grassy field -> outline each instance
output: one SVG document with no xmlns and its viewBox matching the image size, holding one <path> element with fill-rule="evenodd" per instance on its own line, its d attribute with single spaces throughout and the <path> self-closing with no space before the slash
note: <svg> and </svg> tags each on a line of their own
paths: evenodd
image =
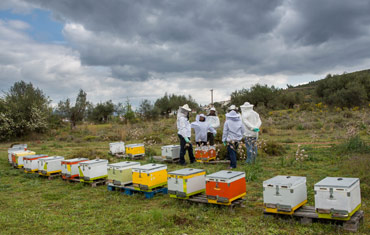
<svg viewBox="0 0 370 235">
<path fill-rule="evenodd" d="M 365 234 L 370 234 L 370 223 L 366 217 L 370 212 L 370 157 L 368 145 L 370 141 L 369 132 L 369 110 L 345 111 L 328 111 L 319 107 L 312 111 L 285 110 L 273 112 L 263 115 L 263 126 L 260 139 L 267 142 L 274 141 L 283 147 L 286 152 L 280 156 L 270 156 L 260 149 L 257 164 L 247 165 L 239 160 L 237 170 L 246 172 L 247 184 L 247 198 L 246 207 L 231 211 L 227 208 L 213 205 L 201 205 L 171 198 L 167 195 L 159 195 L 150 200 L 146 200 L 143 195 L 126 196 L 115 192 L 109 192 L 105 186 L 93 188 L 79 184 L 67 183 L 59 179 L 49 181 L 11 168 L 7 161 L 7 149 L 11 143 L 0 143 L 0 234 L 44 234 L 51 233 L 74 234 L 78 233 L 97 234 L 252 234 L 336 234 L 344 232 L 336 226 L 329 223 L 314 223 L 310 225 L 302 225 L 297 221 L 292 219 L 286 220 L 263 217 L 262 181 L 280 174 L 307 176 L 308 204 L 314 206 L 314 196 L 313 185 L 326 176 L 359 177 L 361 181 L 362 208 L 365 212 L 365 221 L 359 232 Z M 72 133 L 68 128 L 57 130 L 42 136 L 35 135 L 18 141 L 28 143 L 30 149 L 40 154 L 59 155 L 69 158 L 80 156 L 107 158 L 112 162 L 120 161 L 108 155 L 108 142 L 121 139 L 128 143 L 144 142 L 150 155 L 159 155 L 161 145 L 177 144 L 175 119 L 170 118 L 160 121 L 127 125 L 110 124 L 100 125 L 81 125 Z M 228 165 L 204 165 L 197 163 L 190 167 L 206 169 L 208 174 L 219 170 L 226 169 Z M 182 168 L 174 164 L 168 164 L 168 171 Z M 296 159 L 297 148 L 305 157 Z M 142 163 L 151 162 L 150 157 L 142 161 Z"/>
</svg>

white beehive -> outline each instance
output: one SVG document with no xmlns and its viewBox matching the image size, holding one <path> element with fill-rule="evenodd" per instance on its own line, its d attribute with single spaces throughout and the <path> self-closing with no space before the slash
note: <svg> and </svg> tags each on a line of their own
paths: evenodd
<svg viewBox="0 0 370 235">
<path fill-rule="evenodd" d="M 285 212 L 292 212 L 307 202 L 307 196 L 306 177 L 296 176 L 276 176 L 272 178 L 263 182 L 263 194 L 264 204 L 266 212 L 272 212 L 276 213 Z"/>
<path fill-rule="evenodd" d="M 121 153 L 122 154 L 126 153 L 125 152 L 125 143 L 123 142 L 114 142 L 109 144 L 110 152 L 112 155 Z"/>
<path fill-rule="evenodd" d="M 13 151 L 11 155 L 12 160 L 12 164 L 13 166 L 18 168 L 22 168 L 24 164 L 23 159 L 24 156 L 33 155 L 37 154 L 36 153 L 32 151 L 28 150 L 19 150 L 17 151 Z"/>
<path fill-rule="evenodd" d="M 171 196 L 176 197 L 183 198 L 205 191 L 206 185 L 205 174 L 205 170 L 199 169 L 186 168 L 184 169 L 177 170 L 168 173 L 168 192 Z"/>
<path fill-rule="evenodd" d="M 179 159 L 180 157 L 180 145 L 166 145 L 161 147 L 162 153 L 162 158 L 170 160 Z"/>
<path fill-rule="evenodd" d="M 38 162 L 38 166 L 39 174 L 44 175 L 48 175 L 61 172 L 62 168 L 61 165 L 61 161 L 65 160 L 64 159 L 64 157 L 60 156 L 49 156 L 51 157 L 41 158 L 40 158 Z"/>
<path fill-rule="evenodd" d="M 21 150 L 26 151 L 27 149 L 27 144 L 17 144 L 19 145 L 14 145 L 10 148 L 8 150 L 8 159 L 9 163 L 12 163 L 12 153 L 15 151 L 19 151 Z"/>
<path fill-rule="evenodd" d="M 79 163 L 90 160 L 87 158 L 73 158 L 75 159 L 70 159 L 64 160 L 61 162 L 62 168 L 62 176 L 64 179 L 68 178 L 72 178 L 79 177 L 79 168 L 78 170 Z"/>
<path fill-rule="evenodd" d="M 336 215 L 342 217 L 350 216 L 354 212 L 359 209 L 361 204 L 360 181 L 358 178 L 327 177 L 315 184 L 314 188 L 315 192 L 315 208 L 318 213 Z"/>
<path fill-rule="evenodd" d="M 44 158 L 48 157 L 48 155 L 44 155 L 40 154 L 42 155 L 30 155 L 23 157 L 24 167 L 25 171 L 28 172 L 34 172 L 38 171 L 38 163 L 40 158 Z"/>
<path fill-rule="evenodd" d="M 22 149 L 14 148 L 14 149 L 12 148 L 10 149 L 8 149 L 8 161 L 11 165 L 13 163 L 12 159 L 12 155 L 17 152 L 21 152 L 26 150 Z"/>
<path fill-rule="evenodd" d="M 79 163 L 79 174 L 81 181 L 92 181 L 97 179 L 106 178 L 107 176 L 107 170 L 108 160 L 104 159 L 94 159 L 96 160 L 92 160 L 84 162 Z"/>
</svg>

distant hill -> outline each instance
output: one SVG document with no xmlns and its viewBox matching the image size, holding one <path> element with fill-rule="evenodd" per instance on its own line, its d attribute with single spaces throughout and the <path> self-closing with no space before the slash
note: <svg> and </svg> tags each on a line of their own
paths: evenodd
<svg viewBox="0 0 370 235">
<path fill-rule="evenodd" d="M 305 103 L 319 103 L 321 102 L 333 107 L 345 107 L 368 106 L 370 102 L 370 70 L 364 70 L 362 71 L 348 73 L 344 73 L 340 75 L 334 75 L 328 74 L 324 79 L 313 81 L 303 85 L 293 86 L 289 86 L 285 89 L 281 89 L 271 86 L 257 84 L 248 89 L 237 90 L 231 94 L 231 104 L 240 105 L 247 101 L 248 101 L 256 106 L 263 106 L 269 109 L 291 108 L 295 105 L 299 105 Z"/>
<path fill-rule="evenodd" d="M 323 102 L 329 105 L 341 107 L 349 107 L 365 105 L 369 104 L 370 94 L 370 69 L 349 73 L 344 73 L 340 75 L 334 75 L 328 74 L 325 78 L 316 81 L 312 81 L 306 84 L 288 88 L 285 91 L 290 92 L 296 91 L 300 93 L 305 96 L 309 96 L 310 100 L 318 102 L 319 101 Z"/>
</svg>

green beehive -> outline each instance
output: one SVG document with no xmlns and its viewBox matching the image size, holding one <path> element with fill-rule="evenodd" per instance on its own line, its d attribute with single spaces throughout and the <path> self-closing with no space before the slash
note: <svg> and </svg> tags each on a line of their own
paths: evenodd
<svg viewBox="0 0 370 235">
<path fill-rule="evenodd" d="M 127 161 L 123 162 L 115 163 L 111 164 L 108 164 L 107 168 L 108 172 L 108 180 L 115 185 L 124 185 L 132 182 L 132 168 L 140 166 L 140 162 L 134 162 Z"/>
</svg>

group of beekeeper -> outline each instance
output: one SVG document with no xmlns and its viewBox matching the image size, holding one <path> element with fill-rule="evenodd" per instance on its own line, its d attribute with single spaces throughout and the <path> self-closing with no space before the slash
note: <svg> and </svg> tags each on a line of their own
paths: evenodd
<svg viewBox="0 0 370 235">
<path fill-rule="evenodd" d="M 253 110 L 253 105 L 246 101 L 240 108 L 241 113 L 238 113 L 235 105 L 230 106 L 226 115 L 226 120 L 224 124 L 222 139 L 224 145 L 227 146 L 228 155 L 230 159 L 230 169 L 236 168 L 237 164 L 236 157 L 238 147 L 244 139 L 247 151 L 247 163 L 252 163 L 256 160 L 257 152 L 257 142 L 259 129 L 262 123 L 258 113 Z M 220 125 L 220 121 L 217 115 L 215 107 L 211 108 L 207 116 L 203 114 L 198 114 L 196 117 L 196 121 L 191 123 L 189 121 L 189 117 L 191 110 L 187 103 L 179 108 L 177 115 L 177 121 L 178 135 L 180 142 L 180 165 L 186 165 L 185 156 L 187 150 L 190 159 L 190 163 L 195 163 L 195 158 L 193 152 L 193 147 L 190 140 L 191 136 L 191 129 L 194 129 L 195 133 L 195 139 L 197 146 L 209 145 L 213 146 L 215 137 L 217 132 L 216 130 Z"/>
</svg>

